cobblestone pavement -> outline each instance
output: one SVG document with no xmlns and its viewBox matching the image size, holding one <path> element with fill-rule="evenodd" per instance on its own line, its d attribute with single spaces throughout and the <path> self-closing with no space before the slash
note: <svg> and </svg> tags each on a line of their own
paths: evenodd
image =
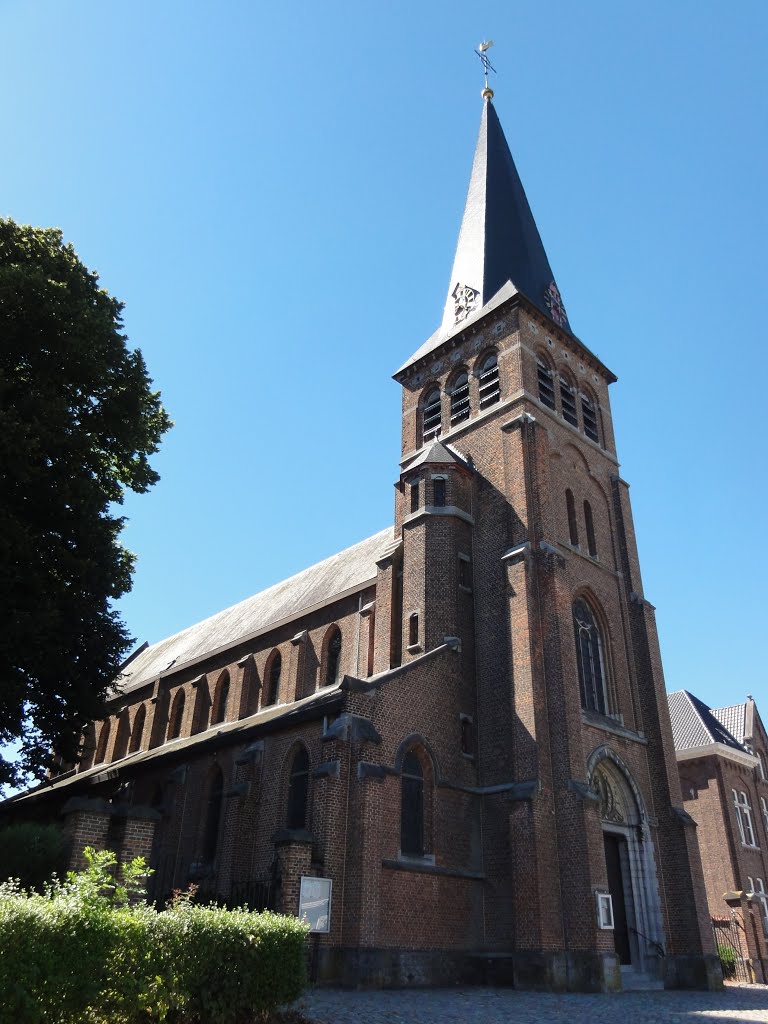
<svg viewBox="0 0 768 1024">
<path fill-rule="evenodd" d="M 730 986 L 723 992 L 656 991 L 598 995 L 535 993 L 492 988 L 420 990 L 357 991 L 319 989 L 310 991 L 298 1006 L 316 1024 L 540 1024 L 695 1024 L 741 1024 L 745 1022 L 768 1022 L 768 986 L 745 986 Z"/>
</svg>

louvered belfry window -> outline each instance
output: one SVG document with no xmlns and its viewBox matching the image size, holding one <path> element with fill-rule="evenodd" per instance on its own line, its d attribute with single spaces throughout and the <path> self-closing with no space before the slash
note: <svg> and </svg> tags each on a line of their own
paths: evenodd
<svg viewBox="0 0 768 1024">
<path fill-rule="evenodd" d="M 441 426 L 441 395 L 439 390 L 435 387 L 428 395 L 425 401 L 423 416 L 423 436 L 425 441 L 430 438 L 435 436 L 440 430 Z"/>
<path fill-rule="evenodd" d="M 452 425 L 461 422 L 469 416 L 470 411 L 469 381 L 467 372 L 462 372 L 456 379 L 451 390 L 450 401 L 450 420 Z"/>
<path fill-rule="evenodd" d="M 555 392 L 553 383 L 552 372 L 548 366 L 541 359 L 537 359 L 537 366 L 539 398 L 542 403 L 550 409 L 554 410 L 556 406 L 555 399 Z"/>
<path fill-rule="evenodd" d="M 561 378 L 560 386 L 561 406 L 563 418 L 569 423 L 574 426 L 578 426 L 575 397 L 573 389 L 566 379 Z"/>
<path fill-rule="evenodd" d="M 591 401 L 587 396 L 583 395 L 581 399 L 582 415 L 585 435 L 595 442 L 599 444 L 599 438 L 596 413 L 595 408 Z"/>
<path fill-rule="evenodd" d="M 496 353 L 492 353 L 487 356 L 482 365 L 479 376 L 479 386 L 480 408 L 485 408 L 499 401 L 500 395 L 498 360 Z"/>
<path fill-rule="evenodd" d="M 424 785 L 423 770 L 416 751 L 411 750 L 405 756 L 403 761 L 401 785 L 401 853 L 406 856 L 424 856 Z"/>
</svg>

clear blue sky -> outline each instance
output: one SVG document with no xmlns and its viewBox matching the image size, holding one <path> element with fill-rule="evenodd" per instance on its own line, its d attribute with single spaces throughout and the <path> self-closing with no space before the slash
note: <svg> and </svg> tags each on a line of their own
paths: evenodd
<svg viewBox="0 0 768 1024">
<path fill-rule="evenodd" d="M 711 704 L 727 704 L 752 691 L 767 711 L 764 659 L 766 552 L 765 422 L 767 5 L 757 0 L 649 2 L 451 3 L 253 2 L 3 0 L 0 74 L 5 146 L 0 168 L 0 214 L 62 230 L 107 289 L 126 302 L 125 325 L 132 345 L 140 347 L 175 424 L 155 462 L 163 479 L 150 494 L 127 500 L 125 542 L 139 556 L 134 590 L 120 605 L 137 641 L 160 639 L 374 532 L 391 522 L 399 452 L 399 389 L 389 376 L 439 325 L 481 109 L 479 63 L 472 50 L 482 38 L 494 38 L 496 103 L 576 333 L 617 373 L 613 409 L 623 474 L 631 484 L 646 595 L 656 606 L 669 689 L 690 688 Z"/>
</svg>

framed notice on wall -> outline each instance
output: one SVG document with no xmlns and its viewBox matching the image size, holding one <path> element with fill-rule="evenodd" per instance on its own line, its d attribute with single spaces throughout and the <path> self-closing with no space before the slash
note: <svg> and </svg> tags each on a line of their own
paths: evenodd
<svg viewBox="0 0 768 1024">
<path fill-rule="evenodd" d="M 299 907 L 299 920 L 306 920 L 312 933 L 328 933 L 330 929 L 330 923 L 332 888 L 332 879 L 307 876 L 301 876 Z"/>
</svg>

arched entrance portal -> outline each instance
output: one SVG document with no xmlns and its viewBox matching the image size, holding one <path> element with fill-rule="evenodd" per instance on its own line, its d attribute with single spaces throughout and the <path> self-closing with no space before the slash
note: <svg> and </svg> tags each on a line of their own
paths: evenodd
<svg viewBox="0 0 768 1024">
<path fill-rule="evenodd" d="M 660 977 L 664 947 L 664 937 L 661 919 L 653 844 L 641 794 L 625 765 L 610 748 L 601 748 L 590 760 L 589 778 L 591 787 L 599 798 L 607 879 L 614 911 L 614 942 L 624 975 L 639 974 Z"/>
</svg>

